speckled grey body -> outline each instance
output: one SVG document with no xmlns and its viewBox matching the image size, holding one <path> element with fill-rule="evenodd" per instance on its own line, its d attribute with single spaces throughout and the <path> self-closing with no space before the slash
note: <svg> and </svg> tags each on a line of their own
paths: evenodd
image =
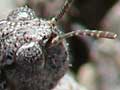
<svg viewBox="0 0 120 90">
<path fill-rule="evenodd" d="M 50 46 L 50 41 L 53 37 L 58 35 L 61 34 L 60 30 L 55 26 L 51 25 L 49 21 L 37 18 L 32 10 L 27 7 L 21 7 L 11 12 L 6 19 L 0 21 L 0 90 L 50 90 L 56 85 L 60 78 L 64 75 L 68 68 L 68 54 L 65 41 L 55 46 Z"/>
</svg>

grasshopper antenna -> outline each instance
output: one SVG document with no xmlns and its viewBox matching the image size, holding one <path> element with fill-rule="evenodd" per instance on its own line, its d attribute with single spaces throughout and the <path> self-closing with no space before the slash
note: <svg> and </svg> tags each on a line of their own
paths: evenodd
<svg viewBox="0 0 120 90">
<path fill-rule="evenodd" d="M 52 18 L 51 23 L 56 24 L 56 22 L 58 22 L 66 12 L 69 8 L 69 7 L 73 0 L 66 0 L 63 7 L 62 8 L 56 16 Z"/>
<path fill-rule="evenodd" d="M 51 45 L 55 45 L 58 44 L 64 40 L 64 39 L 74 36 L 90 36 L 98 38 L 102 38 L 115 39 L 117 36 L 117 34 L 110 32 L 101 31 L 93 30 L 89 30 L 85 29 L 87 30 L 80 30 L 74 31 L 67 33 L 66 33 L 62 35 L 57 36 L 54 38 L 53 39 L 51 43 L 53 44 Z"/>
</svg>

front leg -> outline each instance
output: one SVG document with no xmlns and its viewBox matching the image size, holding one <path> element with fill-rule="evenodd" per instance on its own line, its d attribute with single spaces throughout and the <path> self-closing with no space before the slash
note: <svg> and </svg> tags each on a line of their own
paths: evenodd
<svg viewBox="0 0 120 90">
<path fill-rule="evenodd" d="M 8 89 L 7 85 L 6 76 L 2 69 L 0 69 L 0 90 L 11 90 L 9 89 Z"/>
</svg>

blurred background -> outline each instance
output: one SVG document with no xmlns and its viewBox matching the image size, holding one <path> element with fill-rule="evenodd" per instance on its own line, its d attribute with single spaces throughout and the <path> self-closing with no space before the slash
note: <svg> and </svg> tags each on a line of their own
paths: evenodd
<svg viewBox="0 0 120 90">
<path fill-rule="evenodd" d="M 73 79 L 75 79 L 70 82 L 68 81 L 69 79 L 63 82 L 66 83 L 75 83 L 79 89 L 70 88 L 68 89 L 59 89 L 59 87 L 58 86 L 56 90 L 120 90 L 120 40 L 119 42 L 120 36 L 119 37 L 120 31 L 120 0 L 74 0 L 74 1 L 72 5 L 61 20 L 59 21 L 58 25 L 63 32 L 68 32 L 72 31 L 86 28 L 91 30 L 95 29 L 97 30 L 110 31 L 114 32 L 118 34 L 118 39 L 113 40 L 105 39 L 101 39 L 90 37 L 84 37 L 80 36 L 80 37 L 75 36 L 71 38 L 68 39 L 69 45 L 70 56 L 72 67 L 70 67 L 70 72 L 69 72 L 67 77 L 69 77 Z M 54 16 L 56 15 L 56 14 L 60 9 L 63 5 L 65 0 L 28 0 L 27 5 L 36 11 L 37 17 L 49 19 Z M 6 18 L 10 11 L 18 7 L 25 5 L 25 0 L 1 0 L 0 3 L 0 18 Z M 71 87 L 73 86 L 74 88 L 74 84 L 70 84 L 68 85 L 64 84 L 63 88 L 64 87 L 67 86 Z"/>
</svg>

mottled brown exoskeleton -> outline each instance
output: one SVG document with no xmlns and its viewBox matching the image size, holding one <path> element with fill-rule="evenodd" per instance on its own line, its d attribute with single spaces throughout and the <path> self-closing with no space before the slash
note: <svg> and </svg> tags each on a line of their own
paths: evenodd
<svg viewBox="0 0 120 90">
<path fill-rule="evenodd" d="M 50 20 L 43 19 L 36 16 L 33 10 L 25 6 L 26 7 L 21 7 L 14 10 L 9 14 L 7 18 L 0 21 L 0 90 L 50 90 L 56 86 L 58 82 L 66 72 L 68 70 L 69 64 L 69 56 L 68 47 L 66 42 L 65 39 L 71 37 L 75 35 L 85 35 L 97 37 L 102 38 L 109 38 L 113 39 L 116 38 L 116 34 L 109 32 L 98 31 L 92 30 L 94 31 L 84 30 L 73 31 L 68 33 L 62 33 L 60 29 L 57 27 L 57 23 L 61 18 L 64 14 L 72 1 L 73 0 L 66 0 L 66 1 L 63 7 L 59 13 L 54 17 Z"/>
</svg>

